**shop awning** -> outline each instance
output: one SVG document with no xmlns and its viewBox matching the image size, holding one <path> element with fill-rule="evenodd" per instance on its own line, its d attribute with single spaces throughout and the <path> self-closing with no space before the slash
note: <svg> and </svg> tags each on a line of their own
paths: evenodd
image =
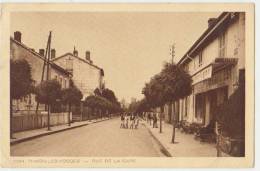
<svg viewBox="0 0 260 171">
<path fill-rule="evenodd" d="M 213 69 L 212 72 L 214 73 L 223 69 L 237 64 L 238 60 L 237 58 L 216 58 L 214 62 L 212 64 Z"/>
</svg>

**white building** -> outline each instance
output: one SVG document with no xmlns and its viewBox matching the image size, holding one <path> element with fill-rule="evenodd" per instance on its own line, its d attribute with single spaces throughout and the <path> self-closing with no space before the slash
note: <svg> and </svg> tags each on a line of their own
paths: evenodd
<svg viewBox="0 0 260 171">
<path fill-rule="evenodd" d="M 90 52 L 88 51 L 87 50 L 85 59 L 79 57 L 78 54 L 77 49 L 76 51 L 74 47 L 73 55 L 72 53 L 67 53 L 59 57 L 53 58 L 51 61 L 56 64 L 64 68 L 68 71 L 73 75 L 72 79 L 75 84 L 81 91 L 83 95 L 83 100 L 88 96 L 92 94 L 96 88 L 101 88 L 102 84 L 103 86 L 103 81 L 104 73 L 103 69 L 93 64 L 93 63 L 90 58 Z"/>
<path fill-rule="evenodd" d="M 178 63 L 180 65 L 186 69 L 192 77 L 193 82 L 192 85 L 193 90 L 191 95 L 185 98 L 175 102 L 171 105 L 165 105 L 165 120 L 171 122 L 173 117 L 174 112 L 177 116 L 178 121 L 185 120 L 191 123 L 200 123 L 205 125 L 209 124 L 211 120 L 215 120 L 215 116 L 213 114 L 213 110 L 222 103 L 229 98 L 236 88 L 238 84 L 239 78 L 241 76 L 245 73 L 245 13 L 229 12 L 224 12 L 217 18 L 212 18 L 208 20 L 208 28 L 199 38 L 185 54 Z M 173 111 L 173 104 L 175 104 L 176 111 Z"/>
</svg>

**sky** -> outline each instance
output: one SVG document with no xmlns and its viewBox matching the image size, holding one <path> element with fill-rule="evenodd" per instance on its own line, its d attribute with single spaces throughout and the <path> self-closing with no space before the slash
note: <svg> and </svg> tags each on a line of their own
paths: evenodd
<svg viewBox="0 0 260 171">
<path fill-rule="evenodd" d="M 149 81 L 152 76 L 160 72 L 164 62 L 171 61 L 170 48 L 173 43 L 175 44 L 175 56 L 174 61 L 177 62 L 207 28 L 208 24 L 207 22 L 209 18 L 218 17 L 221 13 L 209 13 L 203 12 L 199 13 L 171 12 L 65 12 L 22 12 L 18 13 L 12 13 L 11 18 L 11 37 L 15 31 L 21 31 L 22 35 L 22 42 L 29 47 L 33 48 L 37 51 L 41 48 L 45 49 L 49 32 L 52 31 L 52 42 L 51 47 L 56 49 L 56 56 L 60 56 L 68 52 L 72 52 L 75 45 L 80 57 L 85 58 L 85 51 L 89 50 L 94 64 L 104 69 L 106 87 L 112 89 L 119 100 L 124 99 L 128 102 L 133 98 L 140 99 L 144 96 L 141 93 L 145 83 Z"/>
</svg>

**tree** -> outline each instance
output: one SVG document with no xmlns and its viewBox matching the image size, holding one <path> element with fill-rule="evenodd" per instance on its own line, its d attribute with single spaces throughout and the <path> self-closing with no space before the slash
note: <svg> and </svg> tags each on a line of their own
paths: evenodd
<svg viewBox="0 0 260 171">
<path fill-rule="evenodd" d="M 48 117 L 48 130 L 50 130 L 50 106 L 54 104 L 58 100 L 56 99 L 61 99 L 61 86 L 58 81 L 54 80 L 48 80 L 40 83 L 36 88 L 36 101 L 40 103 L 46 104 L 47 105 Z"/>
<path fill-rule="evenodd" d="M 191 94 L 192 90 L 192 80 L 190 75 L 180 66 L 175 64 L 167 63 L 164 66 L 163 70 L 161 72 L 161 78 L 162 82 L 160 83 L 164 85 L 163 93 L 164 95 L 164 101 L 165 103 L 174 101 L 185 97 Z M 176 117 L 174 113 L 173 124 L 172 144 L 175 140 L 175 131 Z"/>
<path fill-rule="evenodd" d="M 61 93 L 61 101 L 65 104 L 69 105 L 68 118 L 68 124 L 70 127 L 70 120 L 71 106 L 72 104 L 76 104 L 75 105 L 80 103 L 82 98 L 83 98 L 83 94 L 82 93 L 74 84 L 72 80 L 70 80 L 70 87 L 62 90 Z"/>
<path fill-rule="evenodd" d="M 167 96 L 164 91 L 165 89 L 165 85 L 163 82 L 163 78 L 161 74 L 158 74 L 151 78 L 151 79 L 149 83 L 145 85 L 144 90 L 143 88 L 143 93 L 145 96 L 147 100 L 147 101 L 152 108 L 159 107 L 160 107 L 161 110 L 159 118 L 160 120 L 160 133 L 162 133 L 162 114 L 163 110 L 162 105 L 164 105 L 167 100 L 166 98 Z"/>
<path fill-rule="evenodd" d="M 175 64 L 167 63 L 166 62 L 161 72 L 153 77 L 152 78 L 149 83 L 145 84 L 145 86 L 143 89 L 143 93 L 146 97 L 147 101 L 151 107 L 161 107 L 161 111 L 162 111 L 162 107 L 161 106 L 165 104 L 185 97 L 186 96 L 190 95 L 192 91 L 192 85 L 191 87 L 192 81 L 191 76 L 185 71 L 184 71 L 182 67 Z M 173 130 L 172 141 L 174 144 L 175 136 L 175 114 L 174 116 L 173 125 Z M 161 131 L 161 117 L 160 119 L 160 133 Z"/>
<path fill-rule="evenodd" d="M 105 88 L 102 92 L 102 97 L 103 97 L 112 102 L 117 102 L 117 99 L 113 91 L 107 88 Z"/>
<path fill-rule="evenodd" d="M 96 88 L 94 91 L 95 96 L 101 96 L 102 95 L 99 88 Z"/>
<path fill-rule="evenodd" d="M 31 74 L 31 67 L 29 63 L 25 60 L 24 59 L 21 59 L 17 60 L 11 60 L 10 63 L 10 137 L 13 138 L 12 132 L 13 134 L 12 127 L 12 120 L 13 112 L 12 108 L 13 106 L 13 102 L 12 104 L 13 99 L 19 99 L 29 94 L 33 91 L 33 82 Z"/>
</svg>

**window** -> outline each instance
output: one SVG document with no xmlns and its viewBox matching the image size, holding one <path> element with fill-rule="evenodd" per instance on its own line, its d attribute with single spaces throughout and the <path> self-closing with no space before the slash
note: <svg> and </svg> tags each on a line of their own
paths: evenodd
<svg viewBox="0 0 260 171">
<path fill-rule="evenodd" d="M 62 77 L 60 77 L 60 84 L 62 87 Z"/>
<path fill-rule="evenodd" d="M 55 80 L 59 80 L 57 78 L 57 74 L 55 77 Z"/>
<path fill-rule="evenodd" d="M 67 60 L 66 58 L 66 69 L 70 71 L 74 70 L 73 69 L 73 59 L 72 58 L 68 58 Z"/>
<path fill-rule="evenodd" d="M 221 35 L 219 37 L 219 57 L 225 57 L 226 43 L 225 33 L 221 33 Z"/>
<path fill-rule="evenodd" d="M 67 86 L 67 82 L 65 78 L 64 83 L 64 88 L 68 87 Z"/>
<path fill-rule="evenodd" d="M 199 67 L 202 66 L 203 62 L 202 50 L 199 54 Z"/>
</svg>

